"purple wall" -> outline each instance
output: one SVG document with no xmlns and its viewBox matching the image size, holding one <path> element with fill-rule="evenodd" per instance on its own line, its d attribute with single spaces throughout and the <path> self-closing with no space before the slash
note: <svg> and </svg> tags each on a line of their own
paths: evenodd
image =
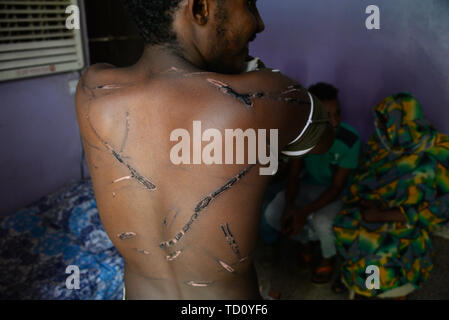
<svg viewBox="0 0 449 320">
<path fill-rule="evenodd" d="M 343 119 L 353 125 L 365 140 L 373 130 L 372 108 L 386 96 L 399 91 L 407 91 L 413 93 L 421 103 L 428 117 L 438 129 L 444 133 L 449 134 L 449 0 L 379 0 L 375 1 L 357 0 L 267 0 L 257 2 L 266 26 L 265 32 L 260 34 L 252 46 L 251 53 L 261 58 L 268 66 L 279 69 L 305 86 L 321 81 L 332 83 L 340 89 L 340 97 L 343 109 Z M 366 6 L 376 4 L 381 10 L 381 30 L 366 30 L 365 21 L 368 16 L 365 12 Z"/>
<path fill-rule="evenodd" d="M 80 179 L 80 168 L 81 146 L 78 125 L 76 119 L 74 97 L 69 91 L 69 80 L 78 79 L 80 75 L 76 72 L 15 81 L 0 83 L 0 144 L 2 148 L 0 160 L 0 215 L 5 215 L 59 188 L 72 180 Z"/>
</svg>

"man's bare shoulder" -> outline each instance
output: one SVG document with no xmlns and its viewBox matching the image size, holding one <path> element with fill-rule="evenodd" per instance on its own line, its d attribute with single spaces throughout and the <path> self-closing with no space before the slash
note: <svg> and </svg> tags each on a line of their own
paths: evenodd
<svg viewBox="0 0 449 320">
<path fill-rule="evenodd" d="M 139 92 L 145 92 L 145 80 L 140 76 L 133 74 L 129 68 L 118 68 L 109 64 L 96 64 L 89 67 L 82 75 L 78 84 L 76 95 L 76 101 L 77 111 L 81 112 L 90 106 L 94 105 L 98 112 L 103 112 L 107 114 L 114 110 L 114 106 L 119 107 L 128 104 L 134 104 L 136 99 L 140 99 Z"/>
<path fill-rule="evenodd" d="M 129 77 L 123 76 L 123 72 L 120 69 L 108 64 L 97 64 L 90 67 L 85 71 L 80 79 L 77 89 L 76 96 L 76 108 L 80 129 L 83 137 L 91 138 L 96 136 L 98 132 L 110 132 L 117 126 L 117 121 L 125 117 L 127 111 L 126 106 L 132 104 L 131 102 L 135 94 L 131 93 L 130 91 L 134 85 Z M 91 128 L 96 127 L 97 132 Z"/>
<path fill-rule="evenodd" d="M 97 83 L 101 82 L 101 80 L 105 78 L 105 73 L 113 71 L 112 72 L 117 69 L 116 67 L 110 64 L 104 63 L 100 63 L 89 66 L 85 71 L 84 71 L 80 79 L 80 84 L 89 85 L 89 86 L 93 86 Z"/>
<path fill-rule="evenodd" d="M 107 82 L 107 77 L 105 77 L 105 71 L 110 71 L 115 69 L 115 67 L 109 64 L 95 64 L 86 69 L 83 73 L 79 81 L 77 88 L 76 97 L 77 105 L 77 109 L 84 106 L 86 100 L 93 100 L 96 96 L 95 90 L 101 86 L 102 81 L 106 80 Z"/>
</svg>

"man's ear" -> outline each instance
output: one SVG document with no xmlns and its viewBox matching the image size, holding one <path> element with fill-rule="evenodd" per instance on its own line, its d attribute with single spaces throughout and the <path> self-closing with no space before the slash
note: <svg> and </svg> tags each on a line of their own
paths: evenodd
<svg viewBox="0 0 449 320">
<path fill-rule="evenodd" d="M 188 7 L 190 17 L 197 23 L 201 25 L 203 25 L 207 23 L 209 16 L 210 9 L 209 0 L 189 0 Z"/>
</svg>

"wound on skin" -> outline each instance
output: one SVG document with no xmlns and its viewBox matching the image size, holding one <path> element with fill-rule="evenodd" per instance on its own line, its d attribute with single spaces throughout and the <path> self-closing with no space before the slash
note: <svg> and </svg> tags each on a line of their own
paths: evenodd
<svg viewBox="0 0 449 320">
<path fill-rule="evenodd" d="M 256 165 L 250 165 L 228 181 L 225 185 L 221 187 L 204 198 L 196 205 L 194 209 L 194 213 L 190 219 L 180 232 L 178 232 L 174 238 L 168 241 L 160 243 L 160 248 L 165 248 L 173 246 L 178 243 L 181 239 L 190 229 L 193 224 L 199 217 L 199 213 L 208 207 L 212 201 L 216 199 L 220 195 L 224 192 L 229 189 L 238 181 L 246 175 Z"/>
<path fill-rule="evenodd" d="M 217 260 L 217 263 L 223 268 L 227 271 L 231 273 L 234 273 L 235 271 L 231 266 L 220 260 Z"/>
<path fill-rule="evenodd" d="M 116 159 L 118 161 L 122 164 L 127 167 L 131 174 L 131 178 L 136 180 L 146 188 L 152 191 L 156 189 L 156 187 L 153 183 L 143 176 L 134 168 L 130 164 L 123 160 L 122 155 L 121 157 L 121 152 L 117 152 L 110 144 L 101 137 L 97 131 L 92 123 L 89 115 L 90 113 L 90 107 L 91 105 L 89 101 L 87 118 L 89 126 L 96 136 L 101 142 L 112 154 Z M 127 122 L 125 135 L 124 139 L 122 143 L 122 149 L 125 146 L 128 134 L 129 128 L 129 113 L 127 113 Z M 91 100 L 95 98 L 96 96 L 92 89 L 88 88 L 83 81 L 82 86 L 84 90 L 88 89 L 91 93 Z"/>
<path fill-rule="evenodd" d="M 172 225 L 176 219 L 180 212 L 179 208 L 178 210 L 176 210 L 175 214 L 171 220 L 171 221 L 167 226 L 167 228 L 171 228 Z"/>
<path fill-rule="evenodd" d="M 112 150 L 112 153 L 115 158 L 122 164 L 126 166 L 130 172 L 133 179 L 137 181 L 145 187 L 146 189 L 151 190 L 155 190 L 156 186 L 146 178 L 136 171 L 133 167 L 123 160 L 119 153 L 118 153 L 114 150 Z"/>
<path fill-rule="evenodd" d="M 302 105 L 306 104 L 306 105 L 310 104 L 310 101 L 302 100 L 296 98 L 290 97 L 281 97 L 284 95 L 296 92 L 304 92 L 304 89 L 299 85 L 294 85 L 288 86 L 286 90 L 280 93 L 274 94 L 273 93 L 267 94 L 263 92 L 259 92 L 246 94 L 241 94 L 237 92 L 231 87 L 227 84 L 218 80 L 212 79 L 207 79 L 208 82 L 219 88 L 222 93 L 229 95 L 233 97 L 238 100 L 244 104 L 249 108 L 253 107 L 254 104 L 253 99 L 260 98 L 266 98 L 282 102 L 291 103 L 296 103 Z"/>
<path fill-rule="evenodd" d="M 166 260 L 169 261 L 173 261 L 179 257 L 181 255 L 182 251 L 181 250 L 177 250 L 179 251 L 176 251 L 166 256 Z"/>
<path fill-rule="evenodd" d="M 124 177 L 114 180 L 113 183 L 117 183 L 122 181 L 132 179 L 132 176 L 128 176 Z"/>
<path fill-rule="evenodd" d="M 130 129 L 130 127 L 129 112 L 126 112 L 126 128 L 125 135 L 122 142 L 120 149 L 120 152 L 124 152 L 123 151 L 125 147 L 127 142 Z"/>
<path fill-rule="evenodd" d="M 251 108 L 253 107 L 253 98 L 260 98 L 264 96 L 264 93 L 261 92 L 249 94 L 242 94 L 238 93 L 232 88 L 227 84 L 217 80 L 208 78 L 207 81 L 215 86 L 220 89 L 221 92 L 225 94 L 229 95 L 234 98 L 243 103 L 246 107 Z"/>
<path fill-rule="evenodd" d="M 121 85 L 117 85 L 111 84 L 109 85 L 101 85 L 96 88 L 97 89 L 101 89 L 108 90 L 119 89 L 123 87 Z"/>
<path fill-rule="evenodd" d="M 146 255 L 150 255 L 150 252 L 146 250 L 141 249 L 133 248 L 134 250 L 141 254 Z"/>
<path fill-rule="evenodd" d="M 184 283 L 186 284 L 186 285 L 194 287 L 208 287 L 212 285 L 214 283 L 212 282 L 201 282 L 189 281 Z"/>
<path fill-rule="evenodd" d="M 165 74 L 173 72 L 175 73 L 179 73 L 183 75 L 185 77 L 201 75 L 208 74 L 212 73 L 210 72 L 195 72 L 187 73 L 185 70 L 177 68 L 173 66 L 172 67 L 165 71 L 161 72 L 161 74 Z"/>
<path fill-rule="evenodd" d="M 231 264 L 227 264 L 222 261 L 225 265 L 224 266 L 223 264 L 221 264 L 219 259 L 215 258 L 215 261 L 224 269 L 219 271 L 227 271 L 235 274 L 238 272 L 233 268 L 235 268 L 240 264 L 244 263 L 246 261 L 251 257 L 247 256 L 245 257 L 244 257 L 239 260 L 238 261 Z M 225 266 L 226 265 L 228 266 L 231 268 L 225 268 Z"/>
<path fill-rule="evenodd" d="M 302 93 L 300 92 L 305 93 L 306 91 L 304 88 L 299 85 L 291 85 L 287 87 L 287 89 L 283 91 L 279 94 L 280 93 L 271 93 L 267 94 L 262 98 L 267 98 L 271 100 L 275 100 L 280 102 L 291 103 L 295 103 L 301 105 L 310 105 L 310 101 L 308 100 L 302 100 L 297 98 L 291 97 L 282 97 L 285 95 L 297 92 Z"/>
<path fill-rule="evenodd" d="M 121 240 L 126 240 L 131 239 L 135 237 L 136 237 L 136 233 L 132 232 L 124 232 L 117 235 L 117 237 Z"/>
<path fill-rule="evenodd" d="M 221 225 L 221 228 L 231 248 L 236 255 L 240 262 L 241 262 L 241 255 L 239 249 L 239 247 L 230 229 L 229 224 L 225 224 L 227 225 Z"/>
<path fill-rule="evenodd" d="M 84 143 L 89 147 L 99 151 L 101 151 L 101 149 L 96 146 L 95 146 L 91 144 L 90 143 L 89 141 L 83 138 Z"/>
<path fill-rule="evenodd" d="M 286 91 L 282 92 L 281 95 L 287 94 L 295 92 L 302 92 L 304 89 L 299 85 L 292 85 L 288 87 Z"/>
</svg>

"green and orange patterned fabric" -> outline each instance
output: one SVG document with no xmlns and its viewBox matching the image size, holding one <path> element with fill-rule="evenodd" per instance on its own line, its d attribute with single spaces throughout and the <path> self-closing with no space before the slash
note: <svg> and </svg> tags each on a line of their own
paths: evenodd
<svg viewBox="0 0 449 320">
<path fill-rule="evenodd" d="M 367 143 L 367 149 L 345 198 L 345 207 L 337 216 L 334 226 L 337 248 L 344 260 L 342 267 L 342 279 L 350 289 L 361 295 L 372 297 L 409 284 L 417 288 L 428 278 L 433 266 L 431 232 L 436 225 L 447 222 L 449 218 L 449 138 L 435 130 L 425 118 L 420 104 L 410 93 L 400 93 L 388 97 L 374 109 L 376 131 Z M 385 209 L 399 209 L 405 216 L 407 222 L 364 222 L 361 210 L 361 200 L 374 200 Z M 380 273 L 380 288 L 372 290 L 366 288 L 366 268 L 371 265 L 379 267 Z"/>
</svg>

